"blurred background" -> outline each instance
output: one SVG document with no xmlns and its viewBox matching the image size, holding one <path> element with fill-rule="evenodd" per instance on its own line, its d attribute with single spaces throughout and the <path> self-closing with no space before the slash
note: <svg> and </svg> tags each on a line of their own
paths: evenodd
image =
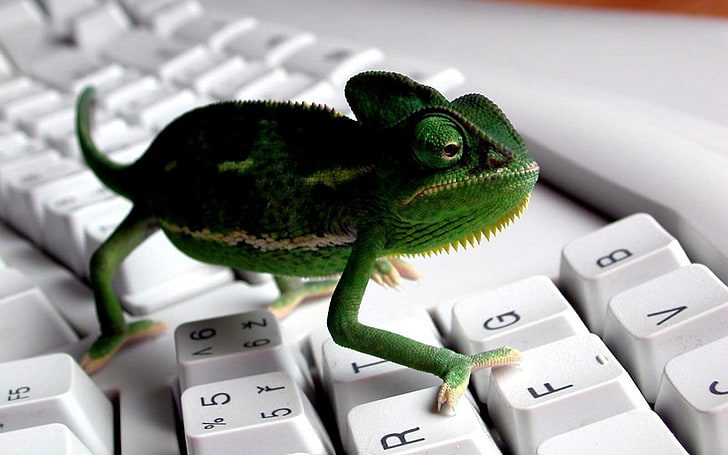
<svg viewBox="0 0 728 455">
<path fill-rule="evenodd" d="M 680 1 L 670 0 L 643 0 L 639 1 L 631 0 L 519 0 L 523 3 L 547 4 L 556 4 L 592 8 L 628 9 L 631 10 L 646 10 L 680 14 L 686 14 L 728 17 L 728 1 L 724 0 L 684 0 Z"/>
</svg>

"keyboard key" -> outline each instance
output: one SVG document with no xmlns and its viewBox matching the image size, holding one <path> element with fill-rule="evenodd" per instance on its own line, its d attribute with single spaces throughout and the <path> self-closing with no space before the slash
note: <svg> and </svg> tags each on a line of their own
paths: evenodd
<svg viewBox="0 0 728 455">
<path fill-rule="evenodd" d="M 184 391 L 181 399 L 187 449 L 190 455 L 215 455 L 229 452 L 229 447 L 237 447 L 254 454 L 272 454 L 301 452 L 313 455 L 333 454 L 332 445 L 319 419 L 305 395 L 299 391 L 294 381 L 284 372 L 275 372 L 260 375 L 217 382 L 192 387 Z"/>
<path fill-rule="evenodd" d="M 609 299 L 619 292 L 682 266 L 689 264 L 689 260 L 678 242 L 657 223 L 652 217 L 646 214 L 635 214 L 608 225 L 601 229 L 569 243 L 563 248 L 560 273 L 560 282 L 565 294 L 581 314 L 591 331 L 602 334 Z"/>
<path fill-rule="evenodd" d="M 322 352 L 323 373 L 322 379 L 330 397 L 335 413 L 340 435 L 345 445 L 348 443 L 346 426 L 347 416 L 352 409 L 360 404 L 426 388 L 441 386 L 442 380 L 433 374 L 419 371 L 337 345 L 331 337 L 323 343 Z M 386 324 L 375 325 L 434 346 L 442 346 L 429 329 L 428 322 L 413 323 L 414 321 L 397 320 Z M 430 411 L 436 397 L 436 393 L 430 396 L 431 402 Z"/>
<path fill-rule="evenodd" d="M 44 24 L 43 14 L 38 4 L 35 2 L 16 0 L 11 0 L 0 3 L 0 31 L 5 32 L 30 26 L 39 26 Z"/>
<path fill-rule="evenodd" d="M 30 169 L 18 173 L 6 181 L 6 191 L 2 202 L 6 208 L 5 214 L 9 222 L 34 242 L 40 246 L 43 237 L 44 223 L 44 216 L 43 205 L 46 200 L 62 189 L 77 185 L 85 179 L 82 165 L 76 161 L 63 159 L 47 167 Z"/>
<path fill-rule="evenodd" d="M 34 455 L 38 454 L 51 455 L 93 455 L 88 449 L 67 426 L 59 423 L 50 424 L 37 426 L 3 433 L 0 427 L 0 447 L 9 454 L 16 455 Z"/>
<path fill-rule="evenodd" d="M 116 112 L 125 110 L 132 104 L 139 102 L 138 100 L 144 99 L 160 89 L 161 85 L 160 81 L 152 75 L 142 75 L 135 71 L 126 71 L 122 77 L 110 83 L 99 86 L 96 95 L 97 105 L 106 110 Z"/>
<path fill-rule="evenodd" d="M 47 251 L 59 260 L 68 268 L 81 278 L 87 275 L 88 264 L 85 260 L 85 242 L 84 227 L 95 219 L 118 210 L 124 210 L 128 203 L 116 195 L 92 176 L 88 174 L 90 178 L 74 187 L 66 189 L 46 200 L 44 208 L 45 227 L 43 231 L 43 243 Z"/>
<path fill-rule="evenodd" d="M 173 81 L 177 84 L 193 88 L 196 92 L 206 94 L 211 94 L 213 89 L 217 86 L 220 81 L 228 80 L 236 77 L 236 75 L 244 71 L 246 64 L 241 57 L 235 56 L 231 57 L 215 54 L 211 54 L 209 59 L 201 63 L 195 67 L 189 67 L 179 72 L 174 76 Z"/>
<path fill-rule="evenodd" d="M 177 302 L 233 280 L 229 269 L 201 263 L 185 255 L 175 248 L 162 232 L 158 231 L 149 237 L 124 260 L 115 275 L 113 283 L 114 288 L 125 310 L 134 315 L 145 315 Z M 127 214 L 131 204 L 125 200 L 124 207 L 105 214 L 85 225 L 86 264 L 90 263 L 91 256 L 113 231 Z"/>
<path fill-rule="evenodd" d="M 261 22 L 249 31 L 234 38 L 224 45 L 224 49 L 229 53 L 242 55 L 247 59 L 258 60 L 269 66 L 279 66 L 300 50 L 312 45 L 317 40 L 312 33 L 302 31 L 282 24 Z"/>
<path fill-rule="evenodd" d="M 180 26 L 200 15 L 202 12 L 202 7 L 197 0 L 177 0 L 173 1 L 159 0 L 148 1 L 136 3 L 136 5 L 144 5 L 148 10 L 144 12 L 140 22 L 150 27 L 157 33 L 161 35 L 169 35 Z M 158 8 L 148 8 L 156 3 L 160 5 Z"/>
<path fill-rule="evenodd" d="M 204 44 L 214 51 L 221 52 L 227 43 L 238 36 L 247 32 L 255 26 L 256 22 L 254 18 L 246 17 L 240 18 L 221 15 L 202 14 L 179 26 L 174 32 L 174 37 L 187 42 L 194 43 Z"/>
<path fill-rule="evenodd" d="M 129 17 L 125 14 L 120 5 L 115 2 L 104 2 L 89 9 L 76 16 L 71 24 L 71 35 L 76 45 L 84 50 L 95 51 L 103 48 L 112 40 L 124 34 L 128 33 L 131 23 Z"/>
<path fill-rule="evenodd" d="M 588 425 L 549 439 L 539 446 L 536 455 L 578 455 L 587 454 L 591 455 L 634 454 L 689 455 L 667 427 L 653 411 L 640 409 L 623 413 Z"/>
<path fill-rule="evenodd" d="M 11 268 L 0 268 L 0 322 L 0 333 L 2 333 L 2 342 L 0 346 L 0 362 L 9 361 L 40 354 L 52 349 L 58 348 L 77 341 L 77 337 L 71 328 L 63 319 L 41 291 L 30 283 L 26 278 L 16 270 Z"/>
<path fill-rule="evenodd" d="M 4 392 L 0 400 L 0 421 L 4 431 L 8 431 L 57 422 L 66 425 L 95 454 L 110 455 L 114 453 L 114 413 L 112 404 L 69 355 L 60 353 L 8 362 L 0 364 L 0 390 Z"/>
<path fill-rule="evenodd" d="M 453 67 L 424 60 L 419 60 L 404 56 L 394 56 L 390 55 L 383 60 L 373 65 L 371 69 L 376 70 L 394 71 L 405 75 L 422 84 L 430 86 L 442 93 L 446 93 L 458 86 L 463 84 L 465 77 L 460 71 Z"/>
<path fill-rule="evenodd" d="M 170 80 L 175 73 L 181 69 L 189 66 L 193 67 L 205 59 L 209 52 L 199 45 L 189 45 L 176 41 L 170 40 L 146 31 L 135 30 L 111 42 L 104 50 L 104 56 L 115 62 L 132 67 L 145 72 L 153 73 L 163 80 Z"/>
<path fill-rule="evenodd" d="M 355 407 L 348 415 L 346 428 L 348 432 L 347 452 L 351 455 L 367 455 L 397 453 L 419 454 L 436 453 L 454 453 L 492 455 L 501 454 L 480 417 L 469 400 L 461 398 L 456 405 L 455 416 L 445 417 L 433 411 L 432 397 L 437 395 L 437 388 L 428 388 L 367 403 Z"/>
<path fill-rule="evenodd" d="M 725 430 L 728 426 L 728 336 L 715 341 L 676 357 L 666 364 L 655 404 L 655 409 L 678 435 L 692 453 L 728 453 L 728 435 Z"/>
<path fill-rule="evenodd" d="M 57 152 L 48 149 L 38 150 L 31 147 L 24 156 L 14 157 L 12 159 L 6 160 L 0 163 L 0 216 L 6 217 L 6 207 L 8 182 L 15 180 L 18 175 L 32 173 L 37 170 L 47 166 L 51 166 L 61 159 Z"/>
<path fill-rule="evenodd" d="M 62 91 L 77 94 L 83 88 L 89 85 L 97 86 L 120 78 L 124 71 L 120 65 L 106 62 L 89 54 L 74 50 L 65 49 L 40 59 L 28 69 L 28 73 L 38 80 L 48 84 Z"/>
<path fill-rule="evenodd" d="M 161 129 L 177 117 L 191 109 L 199 104 L 199 100 L 191 90 L 184 89 L 180 90 L 166 86 L 154 91 L 144 98 L 137 98 L 119 112 L 128 121 L 154 131 Z"/>
<path fill-rule="evenodd" d="M 60 105 L 63 100 L 62 96 L 59 92 L 49 89 L 40 88 L 33 90 L 29 93 L 23 96 L 6 102 L 0 106 L 0 115 L 5 120 L 13 123 L 18 121 L 18 119 L 24 116 L 31 116 L 44 111 L 48 105 Z"/>
<path fill-rule="evenodd" d="M 377 48 L 340 40 L 334 41 L 318 40 L 294 54 L 283 65 L 288 69 L 304 72 L 332 82 L 335 87 L 342 88 L 348 79 L 355 74 L 372 66 L 384 57 L 383 53 Z"/>
<path fill-rule="evenodd" d="M 569 336 L 587 334 L 588 330 L 550 279 L 544 276 L 537 276 L 516 282 L 492 291 L 456 303 L 453 309 L 453 325 L 451 337 L 462 353 L 471 355 L 505 346 L 509 346 L 525 351 Z M 486 403 L 490 382 L 491 369 L 484 369 L 473 373 L 472 380 L 479 401 Z"/>
<path fill-rule="evenodd" d="M 311 384 L 297 364 L 292 352 L 283 342 L 278 322 L 270 312 L 265 310 L 257 310 L 227 316 L 191 322 L 179 326 L 175 331 L 175 339 L 180 385 L 181 390 L 201 384 L 277 371 L 285 371 L 307 394 L 312 394 Z"/>
<path fill-rule="evenodd" d="M 649 402 L 654 402 L 664 366 L 672 358 L 722 337 L 728 336 L 728 289 L 705 265 L 691 264 L 658 277 L 618 294 L 610 300 L 604 332 L 604 340 L 621 360 Z"/>
<path fill-rule="evenodd" d="M 489 415 L 515 455 L 533 454 L 541 443 L 554 436 L 603 419 L 634 409 L 649 409 L 648 405 L 627 373 L 596 335 L 590 334 L 570 337 L 526 351 L 519 365 L 501 367 L 493 369 L 488 404 Z"/>
<path fill-rule="evenodd" d="M 247 64 L 243 67 L 227 73 L 224 78 L 217 79 L 215 86 L 210 88 L 210 95 L 219 100 L 226 100 L 245 99 L 244 97 L 252 92 L 263 93 L 276 87 L 286 81 L 287 73 L 281 67 L 270 68 L 259 62 L 253 62 Z"/>
<path fill-rule="evenodd" d="M 76 16 L 95 5 L 96 0 L 43 0 L 42 3 L 47 13 L 49 24 L 55 36 L 60 39 L 69 37 L 71 32 L 71 23 Z"/>
</svg>

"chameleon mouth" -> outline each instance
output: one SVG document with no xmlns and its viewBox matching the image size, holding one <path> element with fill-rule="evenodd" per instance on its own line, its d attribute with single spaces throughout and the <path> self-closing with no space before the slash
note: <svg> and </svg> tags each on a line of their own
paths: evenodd
<svg viewBox="0 0 728 455">
<path fill-rule="evenodd" d="M 505 168 L 500 168 L 493 172 L 485 172 L 472 177 L 462 178 L 456 178 L 431 186 L 420 189 L 407 198 L 396 202 L 401 206 L 407 205 L 417 198 L 423 196 L 429 196 L 444 191 L 480 183 L 487 180 L 496 179 L 507 178 L 537 174 L 539 171 L 539 166 L 535 161 L 531 161 L 525 168 L 514 170 L 509 170 Z"/>
<path fill-rule="evenodd" d="M 481 242 L 484 236 L 488 240 L 497 233 L 502 230 L 521 216 L 527 207 L 530 201 L 530 194 L 528 194 L 511 210 L 493 223 L 458 240 L 446 243 L 427 250 L 410 255 L 405 254 L 404 256 L 430 256 L 445 253 L 449 254 L 451 249 L 457 251 L 461 246 L 464 250 L 469 246 L 474 247 Z"/>
</svg>

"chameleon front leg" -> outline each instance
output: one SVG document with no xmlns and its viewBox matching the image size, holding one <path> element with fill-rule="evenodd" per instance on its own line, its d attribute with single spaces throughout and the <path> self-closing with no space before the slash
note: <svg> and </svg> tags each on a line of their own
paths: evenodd
<svg viewBox="0 0 728 455">
<path fill-rule="evenodd" d="M 336 285 L 337 281 L 332 279 L 311 281 L 303 282 L 302 278 L 283 276 L 273 276 L 280 293 L 279 297 L 270 305 L 269 309 L 279 320 L 292 311 L 299 303 L 308 298 L 325 297 L 331 295 Z"/>
<path fill-rule="evenodd" d="M 359 308 L 369 279 L 375 266 L 378 254 L 384 246 L 385 237 L 382 231 L 372 230 L 360 236 L 354 245 L 346 266 L 332 297 L 327 324 L 332 337 L 337 344 L 412 368 L 434 374 L 443 380 L 436 402 L 438 411 L 445 402 L 453 410 L 456 402 L 465 391 L 472 371 L 482 368 L 511 363 L 521 359 L 518 350 L 506 347 L 470 356 L 462 355 L 446 348 L 440 348 L 424 344 L 398 334 L 362 324 L 358 320 Z"/>
<path fill-rule="evenodd" d="M 127 342 L 138 338 L 159 334 L 165 330 L 165 324 L 148 320 L 142 320 L 127 324 L 120 304 L 112 286 L 112 281 L 114 274 L 126 256 L 155 230 L 153 219 L 145 209 L 134 206 L 128 215 L 105 242 L 93 254 L 90 265 L 90 280 L 94 295 L 97 315 L 100 325 L 101 334 L 81 360 L 80 364 L 87 373 L 91 374 L 103 366 Z"/>
</svg>

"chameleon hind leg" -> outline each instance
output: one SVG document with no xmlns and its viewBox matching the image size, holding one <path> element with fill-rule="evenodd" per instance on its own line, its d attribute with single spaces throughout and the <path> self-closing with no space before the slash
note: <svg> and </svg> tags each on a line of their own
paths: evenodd
<svg viewBox="0 0 728 455">
<path fill-rule="evenodd" d="M 126 256 L 155 230 L 153 219 L 147 211 L 135 206 L 127 216 L 111 235 L 98 249 L 92 257 L 90 265 L 90 280 L 93 290 L 101 334 L 79 362 L 86 372 L 90 374 L 96 371 L 108 362 L 111 358 L 123 345 L 131 340 L 158 334 L 165 330 L 165 324 L 148 320 L 136 321 L 128 324 L 125 320 L 122 308 L 112 286 L 112 281 L 114 274 Z"/>
<path fill-rule="evenodd" d="M 330 296 L 336 287 L 338 280 L 330 279 L 325 280 L 304 282 L 301 278 L 284 276 L 273 276 L 280 293 L 279 297 L 270 305 L 269 310 L 279 319 L 283 318 L 304 300 L 310 298 L 316 298 Z M 420 276 L 415 268 L 401 261 L 391 258 L 381 258 L 376 261 L 375 269 L 371 275 L 371 279 L 380 284 L 395 287 L 399 285 L 401 278 L 415 280 Z"/>
<path fill-rule="evenodd" d="M 270 305 L 269 310 L 279 319 L 284 317 L 289 313 L 305 299 L 330 296 L 335 288 L 337 281 L 330 279 L 304 282 L 301 278 L 285 276 L 273 276 L 280 293 L 279 297 Z"/>
<path fill-rule="evenodd" d="M 460 354 L 446 348 L 440 348 L 424 344 L 398 334 L 362 324 L 358 320 L 360 304 L 370 276 L 376 264 L 376 254 L 385 244 L 383 233 L 371 232 L 358 237 L 346 266 L 332 297 L 327 323 L 330 333 L 337 344 L 409 367 L 437 375 L 443 380 L 436 402 L 437 410 L 446 403 L 452 412 L 457 401 L 466 390 L 471 373 L 477 369 L 511 363 L 520 359 L 520 353 L 514 349 L 505 347 L 470 356 Z"/>
</svg>

